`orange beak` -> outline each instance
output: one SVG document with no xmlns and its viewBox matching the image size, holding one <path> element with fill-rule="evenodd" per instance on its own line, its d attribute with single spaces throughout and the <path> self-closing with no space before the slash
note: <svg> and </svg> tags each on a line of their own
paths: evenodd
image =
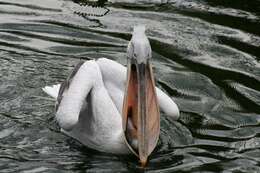
<svg viewBox="0 0 260 173">
<path fill-rule="evenodd" d="M 148 157 L 152 152 L 156 146 L 158 141 L 160 130 L 160 114 L 158 105 L 157 100 L 154 78 L 151 65 L 150 66 L 149 60 L 144 63 L 138 64 L 134 59 L 130 59 L 128 64 L 126 89 L 123 106 L 123 127 L 125 135 L 126 142 L 131 151 L 137 156 L 138 156 L 143 167 L 147 164 Z"/>
</svg>

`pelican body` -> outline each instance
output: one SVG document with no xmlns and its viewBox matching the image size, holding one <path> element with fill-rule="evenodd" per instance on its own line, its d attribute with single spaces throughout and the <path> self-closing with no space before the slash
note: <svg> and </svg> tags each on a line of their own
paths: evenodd
<svg viewBox="0 0 260 173">
<path fill-rule="evenodd" d="M 167 115 L 177 120 L 179 116 L 179 110 L 177 106 L 171 98 L 158 88 L 156 89 L 150 60 L 152 53 L 149 41 L 145 34 L 145 27 L 139 26 L 135 28 L 127 49 L 127 57 L 128 61 L 127 68 L 114 61 L 104 58 L 96 60 L 82 61 L 76 66 L 67 80 L 60 85 L 46 86 L 43 90 L 48 94 L 56 99 L 56 119 L 61 129 L 61 131 L 77 140 L 88 147 L 99 151 L 118 154 L 128 154 L 132 153 L 138 156 L 142 164 L 145 165 L 149 156 L 156 146 L 160 130 L 160 109 Z"/>
</svg>

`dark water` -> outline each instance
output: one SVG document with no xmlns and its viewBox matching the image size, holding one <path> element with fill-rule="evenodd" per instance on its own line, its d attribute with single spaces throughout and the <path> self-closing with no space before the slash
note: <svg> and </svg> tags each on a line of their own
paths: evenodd
<svg viewBox="0 0 260 173">
<path fill-rule="evenodd" d="M 162 115 L 161 122 L 162 126 L 159 144 L 151 159 L 145 171 L 149 172 L 179 172 L 183 173 L 194 172 L 243 172 L 247 173 L 260 172 L 260 0 L 224 0 L 220 1 L 200 0 L 177 0 L 165 5 L 139 5 L 105 4 L 105 8 L 92 8 L 84 5 L 80 6 L 79 1 L 51 0 L 0 0 L 0 154 L 0 172 L 21 172 L 25 173 L 54 172 L 138 172 L 144 171 L 139 165 L 135 157 L 113 155 L 90 150 L 68 137 L 60 133 L 54 121 L 54 103 L 41 91 L 42 87 L 62 82 L 80 59 L 106 57 L 126 64 L 125 52 L 127 43 L 133 26 L 139 23 L 146 24 L 153 51 L 153 60 L 158 86 L 171 95 L 181 109 L 181 118 L 177 123 Z"/>
</svg>

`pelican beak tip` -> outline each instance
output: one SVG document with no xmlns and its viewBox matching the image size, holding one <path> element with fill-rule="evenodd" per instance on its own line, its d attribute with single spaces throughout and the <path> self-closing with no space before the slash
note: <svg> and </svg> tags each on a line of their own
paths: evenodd
<svg viewBox="0 0 260 173">
<path fill-rule="evenodd" d="M 147 166 L 147 160 L 142 160 L 144 161 L 140 161 L 142 169 L 143 168 Z"/>
</svg>

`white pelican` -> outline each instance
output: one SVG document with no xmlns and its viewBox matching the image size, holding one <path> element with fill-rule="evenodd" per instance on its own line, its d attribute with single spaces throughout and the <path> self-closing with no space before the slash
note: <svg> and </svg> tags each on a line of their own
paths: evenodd
<svg viewBox="0 0 260 173">
<path fill-rule="evenodd" d="M 145 26 L 139 26 L 134 28 L 132 37 L 127 49 L 127 56 L 128 62 L 127 69 L 117 62 L 104 58 L 79 63 L 75 68 L 67 80 L 61 85 L 46 86 L 43 90 L 48 94 L 56 99 L 56 119 L 63 132 L 79 141 L 83 144 L 93 149 L 110 153 L 124 154 L 132 152 L 139 157 L 142 164 L 146 163 L 148 157 L 155 147 L 159 136 L 160 126 L 160 122 L 159 107 L 167 115 L 177 120 L 179 116 L 179 110 L 177 106 L 171 98 L 158 88 L 155 88 L 154 79 L 150 62 L 152 53 L 149 41 L 145 34 Z"/>
</svg>

